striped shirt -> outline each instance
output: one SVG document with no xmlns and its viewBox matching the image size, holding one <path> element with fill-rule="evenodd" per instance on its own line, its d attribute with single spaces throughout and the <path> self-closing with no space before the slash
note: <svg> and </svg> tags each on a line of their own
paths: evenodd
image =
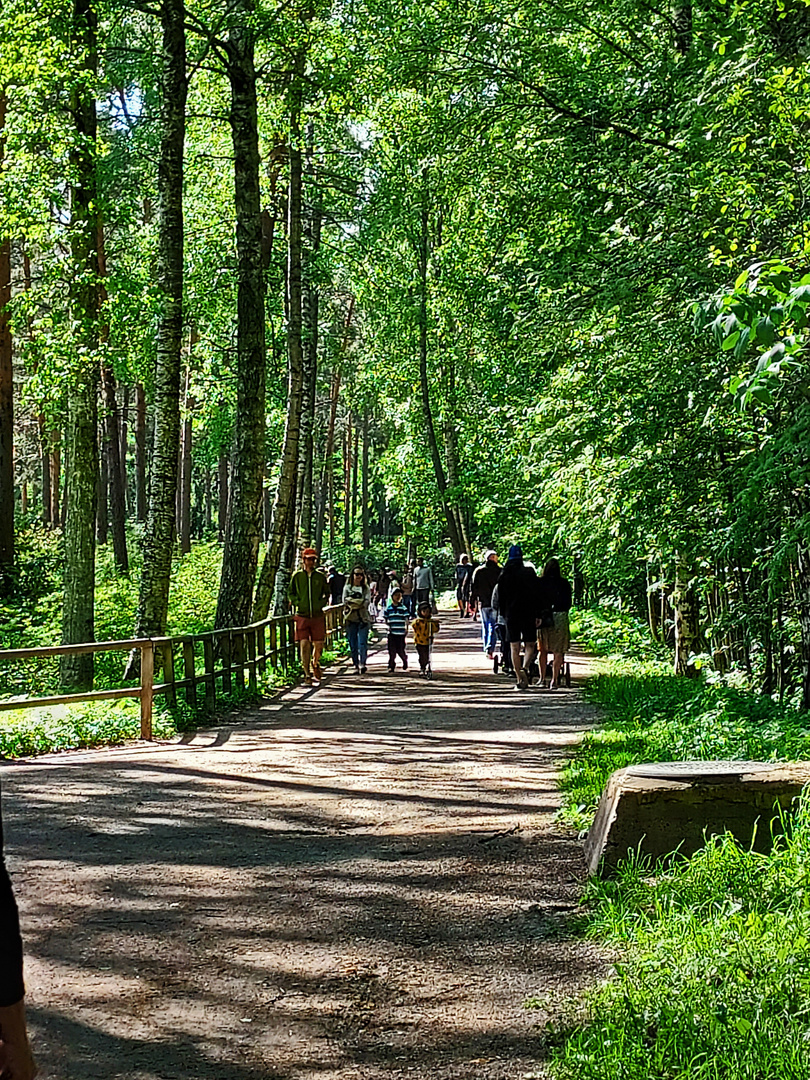
<svg viewBox="0 0 810 1080">
<path fill-rule="evenodd" d="M 404 604 L 400 603 L 395 605 L 393 602 L 389 602 L 385 610 L 384 617 L 388 625 L 389 634 L 397 636 L 405 636 L 407 632 L 409 613 Z"/>
</svg>

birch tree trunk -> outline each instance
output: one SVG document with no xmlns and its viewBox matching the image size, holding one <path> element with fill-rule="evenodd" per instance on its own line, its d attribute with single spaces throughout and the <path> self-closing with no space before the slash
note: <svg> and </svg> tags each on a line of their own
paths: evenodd
<svg viewBox="0 0 810 1080">
<path fill-rule="evenodd" d="M 11 330 L 7 306 L 11 299 L 11 251 L 10 238 L 0 238 L 0 595 L 10 595 L 13 581 L 12 574 L 14 559 L 14 473 L 13 450 L 14 418 L 13 403 L 13 363 Z M 7 102 L 5 91 L 0 93 L 0 170 L 3 163 L 5 143 L 5 121 Z"/>
<path fill-rule="evenodd" d="M 228 42 L 228 73 L 231 94 L 230 119 L 234 157 L 234 193 L 236 217 L 237 281 L 237 407 L 231 470 L 229 506 L 215 626 L 221 628 L 249 623 L 261 535 L 262 491 L 265 455 L 265 393 L 266 373 L 265 288 L 262 261 L 263 243 L 259 177 L 260 167 L 253 22 L 256 14 L 253 0 L 239 0 L 233 7 L 239 22 L 230 30 Z"/>
<path fill-rule="evenodd" d="M 75 360 L 69 383 L 66 432 L 67 478 L 64 591 L 61 642 L 65 644 L 94 641 L 95 534 L 98 476 L 98 392 L 97 249 L 96 142 L 97 126 L 94 87 L 98 66 L 95 10 L 87 0 L 74 0 L 72 15 L 72 35 L 81 71 L 70 92 L 70 113 L 75 136 L 71 151 L 72 181 L 70 189 L 70 243 L 73 278 L 70 290 L 70 303 L 75 330 Z M 94 666 L 92 654 L 63 656 L 59 667 L 63 686 L 82 690 L 92 687 Z"/>
<path fill-rule="evenodd" d="M 369 415 L 367 407 L 363 417 L 362 469 L 362 489 L 361 506 L 362 528 L 362 540 L 363 548 L 366 552 L 370 546 L 369 493 Z"/>
<path fill-rule="evenodd" d="M 182 345 L 184 228 L 183 209 L 183 158 L 185 137 L 187 84 L 186 67 L 186 44 L 183 0 L 161 0 L 162 45 L 161 66 L 162 105 L 160 123 L 161 144 L 158 172 L 158 234 L 157 280 L 159 303 L 150 479 L 136 633 L 140 637 L 164 635 L 168 614 L 172 554 L 175 531 L 175 507 L 180 425 L 181 349 Z"/>
<path fill-rule="evenodd" d="M 136 516 L 137 522 L 145 522 L 147 517 L 146 470 L 146 402 L 144 389 L 142 384 L 138 384 L 136 388 L 135 433 L 135 484 Z"/>
<path fill-rule="evenodd" d="M 288 223 L 287 290 L 288 404 L 278 485 L 274 499 L 270 536 L 254 600 L 253 619 L 257 621 L 266 617 L 272 601 L 277 572 L 281 563 L 290 515 L 294 515 L 294 502 L 303 399 L 302 295 L 302 163 L 301 140 L 301 98 L 305 59 L 304 51 L 299 51 L 295 60 L 290 123 L 291 139 L 289 150 Z"/>
</svg>

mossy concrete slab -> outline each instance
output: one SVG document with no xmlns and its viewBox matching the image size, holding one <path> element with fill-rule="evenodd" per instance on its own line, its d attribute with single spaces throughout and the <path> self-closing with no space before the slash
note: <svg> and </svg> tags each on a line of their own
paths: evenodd
<svg viewBox="0 0 810 1080">
<path fill-rule="evenodd" d="M 751 761 L 686 761 L 635 765 L 613 772 L 602 795 L 597 814 L 584 846 L 589 874 L 610 874 L 629 851 L 640 851 L 657 861 L 675 852 L 688 857 L 705 845 L 706 837 L 729 832 L 742 844 L 766 853 L 771 848 L 773 831 L 779 832 L 779 809 L 787 810 L 810 779 L 810 762 L 788 763 L 767 763 Z"/>
</svg>

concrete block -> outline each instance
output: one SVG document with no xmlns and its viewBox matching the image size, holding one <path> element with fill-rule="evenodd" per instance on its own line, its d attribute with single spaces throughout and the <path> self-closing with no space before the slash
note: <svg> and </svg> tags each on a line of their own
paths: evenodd
<svg viewBox="0 0 810 1080">
<path fill-rule="evenodd" d="M 769 852 L 772 841 L 772 823 L 780 807 L 788 809 L 810 779 L 810 762 L 790 763 L 769 763 L 746 761 L 689 761 L 635 765 L 613 772 L 602 795 L 594 823 L 585 841 L 585 853 L 589 874 L 611 874 L 629 850 L 639 850 L 657 860 L 677 851 L 688 857 L 705 845 L 705 837 L 730 832 L 747 848 L 753 840 L 756 851 Z"/>
</svg>

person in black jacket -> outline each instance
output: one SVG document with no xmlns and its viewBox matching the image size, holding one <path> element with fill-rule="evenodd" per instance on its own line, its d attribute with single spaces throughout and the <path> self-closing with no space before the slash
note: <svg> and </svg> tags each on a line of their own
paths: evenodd
<svg viewBox="0 0 810 1080">
<path fill-rule="evenodd" d="M 541 607 L 537 574 L 533 568 L 524 564 L 522 550 L 519 545 L 511 545 L 508 559 L 498 580 L 498 593 L 499 609 L 505 620 L 516 681 L 516 689 L 526 689 L 529 684 L 529 671 L 537 651 L 537 623 Z M 524 647 L 524 654 L 521 662 L 521 642 Z"/>
<path fill-rule="evenodd" d="M 559 562 L 554 558 L 550 558 L 546 564 L 540 579 L 545 599 L 544 608 L 551 618 L 547 620 L 551 625 L 542 626 L 539 632 L 540 659 L 540 669 L 544 684 L 548 653 L 552 654 L 552 676 L 550 689 L 558 688 L 560 675 L 563 667 L 565 654 L 570 647 L 569 611 L 572 605 L 572 588 L 570 582 L 562 577 Z"/>
<path fill-rule="evenodd" d="M 483 650 L 492 661 L 497 641 L 496 632 L 497 619 L 492 603 L 492 594 L 501 573 L 496 552 L 490 549 L 486 553 L 484 563 L 476 568 L 473 573 L 470 595 L 471 603 L 478 606 L 481 612 L 482 644 Z"/>
<path fill-rule="evenodd" d="M 3 856 L 2 816 L 0 811 L 0 1076 L 5 1080 L 31 1080 L 36 1074 L 36 1069 L 29 1046 L 25 1020 L 22 946 L 17 908 Z"/>
</svg>

